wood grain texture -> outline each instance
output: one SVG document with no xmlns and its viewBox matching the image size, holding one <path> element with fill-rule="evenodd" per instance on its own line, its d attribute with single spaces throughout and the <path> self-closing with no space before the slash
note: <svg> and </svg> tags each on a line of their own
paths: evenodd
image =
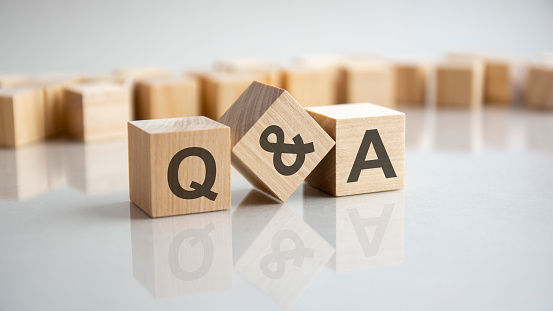
<svg viewBox="0 0 553 311">
<path fill-rule="evenodd" d="M 169 118 L 196 116 L 201 115 L 199 97 L 199 84 L 196 79 L 188 78 L 151 78 L 138 80 L 136 85 L 137 93 L 135 111 L 137 120 Z"/>
<path fill-rule="evenodd" d="M 230 128 L 217 122 L 204 117 L 180 118 L 137 121 L 128 122 L 129 140 L 129 161 L 130 199 L 152 217 L 157 217 L 230 209 Z M 203 196 L 195 199 L 183 199 L 175 195 L 171 190 L 168 183 L 168 170 L 171 159 L 180 151 L 190 147 L 200 147 L 209 151 L 215 159 L 216 167 L 216 177 L 215 182 L 211 190 L 217 193 L 217 198 L 213 201 Z M 194 155 L 183 160 L 179 167 L 178 174 L 180 183 L 183 188 L 192 191 L 189 186 L 192 181 L 202 184 L 206 174 L 206 168 L 202 159 Z"/>
<path fill-rule="evenodd" d="M 22 74 L 1 74 L 0 72 L 0 88 L 5 88 L 17 86 L 23 84 L 25 84 L 28 80 L 29 79 L 28 75 Z"/>
<path fill-rule="evenodd" d="M 282 201 L 287 199 L 334 145 L 334 141 L 304 110 L 287 91 L 269 86 L 255 81 L 248 88 L 222 117 L 218 121 L 231 127 L 233 138 L 232 163 L 246 178 L 251 184 Z M 284 143 L 293 144 L 292 138 L 299 134 L 305 144 L 313 143 L 314 151 L 306 154 L 304 163 L 295 173 L 285 176 L 277 171 L 273 162 L 274 153 L 266 151 L 260 145 L 261 134 L 271 125 L 278 125 L 284 133 Z M 283 153 L 282 160 L 285 165 L 292 165 L 296 160 L 296 155 L 292 153 Z M 273 141 L 268 140 L 272 143 L 276 142 L 273 134 Z"/>
<path fill-rule="evenodd" d="M 336 142 L 335 146 L 324 159 L 313 171 L 306 180 L 309 184 L 335 196 L 341 196 L 383 191 L 400 189 L 404 187 L 405 135 L 405 114 L 388 108 L 366 103 L 330 106 L 313 107 L 305 109 L 315 119 Z M 377 130 L 396 175 L 396 177 L 386 177 L 381 167 L 361 170 L 358 181 L 348 182 L 356 158 L 360 151 L 360 147 L 367 130 Z M 366 161 L 378 159 L 372 142 L 365 157 Z"/>
<path fill-rule="evenodd" d="M 23 86 L 0 89 L 0 146 L 15 147 L 41 140 L 45 137 L 44 114 L 44 97 L 41 89 L 33 87 Z"/>
<path fill-rule="evenodd" d="M 424 105 L 426 101 L 427 71 L 427 63 L 396 63 L 394 66 L 396 80 L 395 91 L 395 96 L 397 104 L 420 105 Z"/>
<path fill-rule="evenodd" d="M 126 122 L 130 120 L 132 113 L 129 89 L 121 85 L 106 83 L 99 83 L 97 84 L 87 84 L 73 85 L 66 88 L 64 96 L 67 101 L 67 126 L 68 134 L 74 139 L 86 142 L 117 138 L 120 137 L 126 137 Z"/>
<path fill-rule="evenodd" d="M 395 107 L 396 102 L 395 95 L 395 74 L 393 66 L 390 62 L 378 59 L 351 59 L 344 62 L 342 72 L 342 79 L 344 79 L 343 98 L 342 103 L 350 103 L 369 102 L 387 107 Z"/>
<path fill-rule="evenodd" d="M 452 107 L 459 107 L 474 108 L 482 106 L 483 93 L 483 71 L 482 64 L 477 62 L 451 62 L 439 64 L 436 68 L 436 102 L 437 106 Z"/>
<path fill-rule="evenodd" d="M 283 69 L 283 88 L 287 90 L 303 107 L 330 105 L 335 104 L 337 95 L 336 94 L 337 91 L 335 83 L 336 74 L 331 68 L 319 67 L 296 66 Z"/>
<path fill-rule="evenodd" d="M 553 109 L 553 64 L 548 64 L 543 63 L 539 64 L 533 64 L 529 66 L 528 71 L 526 91 L 526 103 L 528 107 L 535 108 L 544 108 Z"/>
</svg>

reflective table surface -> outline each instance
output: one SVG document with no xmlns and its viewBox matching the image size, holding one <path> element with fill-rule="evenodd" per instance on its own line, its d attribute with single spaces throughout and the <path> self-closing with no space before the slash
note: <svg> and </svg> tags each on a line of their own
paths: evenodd
<svg viewBox="0 0 553 311">
<path fill-rule="evenodd" d="M 225 211 L 152 219 L 129 201 L 126 140 L 88 144 L 55 140 L 16 149 L 0 149 L 0 310 L 193 310 L 198 309 L 245 310 L 553 310 L 553 112 L 516 110 L 486 107 L 483 111 L 421 109 L 400 107 L 407 115 L 405 189 L 397 191 L 333 198 L 303 183 L 285 204 L 273 201 L 251 187 L 235 170 L 232 174 L 232 209 Z"/>
</svg>

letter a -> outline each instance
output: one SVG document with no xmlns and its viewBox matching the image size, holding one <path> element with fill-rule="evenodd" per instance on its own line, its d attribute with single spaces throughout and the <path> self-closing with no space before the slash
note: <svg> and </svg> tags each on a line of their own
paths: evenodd
<svg viewBox="0 0 553 311">
<path fill-rule="evenodd" d="M 397 177 L 377 129 L 367 130 L 366 131 L 361 144 L 351 171 L 348 178 L 347 182 L 357 182 L 360 176 L 361 171 L 365 169 L 382 168 L 385 176 L 387 178 Z M 377 156 L 377 160 L 365 160 L 371 144 L 371 142 L 374 147 Z"/>
</svg>

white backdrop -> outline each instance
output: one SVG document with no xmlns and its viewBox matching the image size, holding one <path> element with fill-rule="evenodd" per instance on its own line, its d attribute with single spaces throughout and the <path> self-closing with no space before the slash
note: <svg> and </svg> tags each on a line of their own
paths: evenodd
<svg viewBox="0 0 553 311">
<path fill-rule="evenodd" d="M 216 60 L 224 58 L 264 58 L 283 63 L 295 55 L 345 53 L 373 53 L 394 57 L 439 58 L 445 51 L 473 49 L 533 57 L 537 57 L 541 52 L 553 50 L 553 0 L 467 0 L 450 2 L 441 0 L 313 1 L 282 0 L 273 2 L 247 0 L 227 1 L 107 0 L 0 0 L 0 72 L 79 72 L 102 73 L 119 66 L 158 65 L 177 70 L 206 67 Z"/>
</svg>

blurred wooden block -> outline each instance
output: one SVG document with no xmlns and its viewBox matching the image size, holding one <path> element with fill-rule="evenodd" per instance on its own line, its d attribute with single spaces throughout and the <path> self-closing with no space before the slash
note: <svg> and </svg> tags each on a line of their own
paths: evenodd
<svg viewBox="0 0 553 311">
<path fill-rule="evenodd" d="M 152 217 L 157 217 L 230 209 L 230 128 L 217 122 L 204 117 L 189 117 L 183 118 L 149 120 L 129 122 L 128 128 L 129 134 L 129 153 L 130 199 Z"/>
<path fill-rule="evenodd" d="M 407 104 L 424 105 L 426 100 L 426 91 L 427 65 L 423 63 L 398 63 L 394 65 L 396 81 L 395 90 L 396 94 L 395 96 L 397 104 Z"/>
<path fill-rule="evenodd" d="M 135 111 L 137 119 L 154 119 L 195 116 L 201 115 L 199 97 L 199 86 L 197 81 L 191 78 L 187 79 L 181 78 L 152 78 L 148 79 L 142 79 L 137 81 L 137 94 Z"/>
<path fill-rule="evenodd" d="M 159 67 L 147 66 L 142 67 L 129 67 L 117 68 L 113 70 L 113 76 L 119 79 L 126 80 L 132 80 L 140 78 L 170 77 L 172 75 L 171 71 L 164 68 Z"/>
<path fill-rule="evenodd" d="M 360 103 L 306 108 L 308 112 L 336 142 L 335 146 L 308 177 L 306 181 L 311 185 L 335 196 L 341 196 L 400 189 L 404 187 L 405 133 L 405 114 L 391 109 L 372 104 Z"/>
<path fill-rule="evenodd" d="M 439 64 L 436 69 L 436 102 L 437 106 L 459 107 L 473 108 L 482 106 L 483 78 L 483 72 L 482 67 L 479 63 L 465 62 Z"/>
<path fill-rule="evenodd" d="M 27 86 L 22 86 L 10 88 L 0 89 L 0 146 L 16 147 L 43 139 L 45 137 L 44 114 L 44 97 L 41 89 Z"/>
<path fill-rule="evenodd" d="M 374 59 L 351 59 L 343 63 L 342 76 L 344 80 L 343 95 L 339 97 L 342 98 L 342 103 L 351 103 L 368 102 L 387 107 L 395 107 L 396 100 L 395 97 L 395 78 L 393 65 L 387 61 Z"/>
<path fill-rule="evenodd" d="M 304 107 L 331 105 L 336 103 L 336 97 L 335 72 L 329 68 L 321 67 L 288 67 L 283 72 L 283 88 L 285 89 Z"/>
<path fill-rule="evenodd" d="M 273 63 L 261 60 L 244 59 L 242 60 L 228 60 L 220 61 L 215 64 L 215 70 L 218 71 L 230 73 L 248 73 L 256 75 L 258 80 L 263 83 L 277 87 L 282 87 L 282 71 Z"/>
<path fill-rule="evenodd" d="M 221 118 L 219 122 L 230 126 L 232 130 L 232 163 L 244 176 L 251 184 L 282 201 L 287 199 L 322 159 L 335 143 L 324 131 L 305 111 L 287 91 L 257 82 L 253 82 Z"/>
<path fill-rule="evenodd" d="M 17 86 L 23 84 L 25 84 L 28 80 L 28 76 L 23 74 L 0 74 L 0 88 L 4 88 Z"/>
<path fill-rule="evenodd" d="M 535 108 L 553 108 L 553 66 L 545 64 L 534 64 L 529 67 L 528 71 L 526 91 L 526 102 L 528 107 Z"/>
<path fill-rule="evenodd" d="M 331 55 L 318 55 L 313 56 L 302 56 L 294 58 L 292 61 L 294 65 L 304 67 L 324 68 L 330 73 L 332 81 L 332 92 L 334 95 L 333 104 L 341 104 L 345 103 L 345 86 L 342 68 L 344 63 L 347 59 L 341 56 Z"/>
<path fill-rule="evenodd" d="M 126 123 L 131 117 L 131 106 L 129 89 L 121 85 L 105 83 L 98 84 L 83 84 L 70 86 L 65 89 L 65 97 L 67 101 L 68 127 L 68 133 L 73 138 L 85 142 L 122 137 L 127 136 Z"/>
</svg>

